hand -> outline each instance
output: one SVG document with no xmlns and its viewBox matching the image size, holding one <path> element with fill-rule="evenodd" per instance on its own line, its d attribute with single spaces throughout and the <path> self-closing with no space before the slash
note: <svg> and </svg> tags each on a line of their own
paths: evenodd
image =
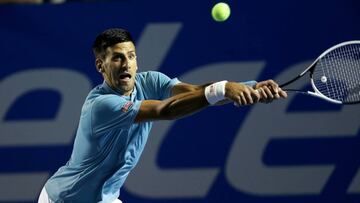
<svg viewBox="0 0 360 203">
<path fill-rule="evenodd" d="M 258 83 L 255 85 L 255 89 L 259 92 L 261 97 L 260 102 L 264 103 L 268 103 L 273 101 L 273 100 L 281 98 L 285 98 L 287 97 L 287 93 L 281 89 L 277 83 L 275 81 L 271 80 L 265 80 L 267 81 L 262 81 Z"/>
<path fill-rule="evenodd" d="M 227 82 L 225 86 L 225 97 L 234 102 L 235 105 L 239 106 L 244 105 L 248 105 L 253 104 L 259 102 L 261 97 L 259 92 L 254 90 L 253 88 L 243 84 L 239 83 L 231 82 Z"/>
</svg>

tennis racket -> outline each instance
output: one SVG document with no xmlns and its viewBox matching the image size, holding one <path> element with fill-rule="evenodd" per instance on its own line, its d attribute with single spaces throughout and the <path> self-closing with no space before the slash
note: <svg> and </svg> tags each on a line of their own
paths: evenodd
<svg viewBox="0 0 360 203">
<path fill-rule="evenodd" d="M 294 92 L 314 96 L 336 104 L 356 104 L 360 103 L 360 41 L 348 41 L 336 45 L 328 49 L 324 52 L 308 67 L 304 71 L 294 78 L 280 85 L 283 90 L 289 92 Z M 283 88 L 297 80 L 307 73 L 310 75 L 310 80 L 313 91 L 307 91 L 296 89 L 291 89 Z"/>
</svg>

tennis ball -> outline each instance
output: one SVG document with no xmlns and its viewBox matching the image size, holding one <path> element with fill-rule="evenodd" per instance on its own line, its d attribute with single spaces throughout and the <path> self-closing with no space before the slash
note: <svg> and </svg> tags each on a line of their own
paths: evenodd
<svg viewBox="0 0 360 203">
<path fill-rule="evenodd" d="M 211 11 L 212 16 L 215 21 L 220 22 L 226 21 L 229 17 L 231 12 L 230 9 L 229 5 L 223 2 L 221 2 L 216 4 L 215 4 L 213 8 L 212 9 L 212 13 Z"/>
</svg>

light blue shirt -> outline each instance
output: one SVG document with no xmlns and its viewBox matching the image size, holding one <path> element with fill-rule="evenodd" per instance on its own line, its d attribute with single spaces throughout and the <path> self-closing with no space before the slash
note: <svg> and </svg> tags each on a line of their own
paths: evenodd
<svg viewBox="0 0 360 203">
<path fill-rule="evenodd" d="M 45 184 L 45 188 L 50 198 L 56 202 L 64 202 L 68 203 L 73 202 L 111 202 L 118 198 L 120 189 L 132 168 L 135 166 L 143 150 L 152 126 L 152 122 L 133 123 L 138 112 L 142 100 L 162 100 L 171 96 L 171 88 L 179 82 L 178 78 L 172 79 L 159 72 L 150 71 L 137 74 L 135 80 L 135 88 L 130 96 L 123 96 L 109 87 L 105 82 L 92 90 L 87 97 L 82 108 L 80 120 L 76 135 L 72 154 L 70 160 L 53 175 Z"/>
</svg>

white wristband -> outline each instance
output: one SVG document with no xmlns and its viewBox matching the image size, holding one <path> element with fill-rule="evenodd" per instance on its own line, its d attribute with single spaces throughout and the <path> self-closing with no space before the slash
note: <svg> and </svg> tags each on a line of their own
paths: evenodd
<svg viewBox="0 0 360 203">
<path fill-rule="evenodd" d="M 209 104 L 213 105 L 220 101 L 221 101 L 225 99 L 225 86 L 227 82 L 226 80 L 218 82 L 217 82 L 210 85 L 205 88 L 205 96 Z"/>
</svg>

